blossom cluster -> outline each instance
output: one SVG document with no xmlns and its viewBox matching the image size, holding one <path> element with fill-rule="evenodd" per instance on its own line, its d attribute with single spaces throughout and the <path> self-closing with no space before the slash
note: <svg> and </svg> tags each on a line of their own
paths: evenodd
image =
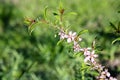
<svg viewBox="0 0 120 80">
<path fill-rule="evenodd" d="M 111 75 L 110 77 L 110 73 L 108 71 L 108 69 L 107 69 L 96 61 L 96 59 L 98 56 L 99 55 L 95 54 L 95 51 L 93 47 L 91 48 L 92 47 L 85 48 L 81 48 L 81 45 L 80 47 L 79 42 L 83 41 L 82 40 L 82 38 L 78 36 L 76 32 L 69 31 L 68 33 L 66 32 L 64 31 L 66 30 L 60 29 L 60 32 L 57 34 L 61 37 L 59 38 L 63 40 L 64 39 L 66 39 L 68 43 L 73 43 L 73 46 L 74 52 L 83 52 L 83 54 L 85 58 L 84 57 L 84 62 L 93 66 L 93 69 L 99 72 L 99 76 L 97 76 L 97 80 L 117 80 L 117 79 L 112 77 Z"/>
</svg>

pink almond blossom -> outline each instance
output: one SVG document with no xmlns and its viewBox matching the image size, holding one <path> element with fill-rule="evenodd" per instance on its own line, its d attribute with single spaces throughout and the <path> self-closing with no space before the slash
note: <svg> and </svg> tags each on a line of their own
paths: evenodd
<svg viewBox="0 0 120 80">
<path fill-rule="evenodd" d="M 61 29 L 59 33 L 57 34 L 60 35 L 60 39 L 65 39 L 67 36 L 64 31 L 64 30 Z"/>
<path fill-rule="evenodd" d="M 103 70 L 105 66 L 103 66 L 100 64 L 94 64 L 94 69 L 98 70 L 99 72 L 103 71 Z"/>
<path fill-rule="evenodd" d="M 80 51 L 83 51 L 85 56 L 89 55 L 90 53 L 91 48 L 81 48 Z"/>
<path fill-rule="evenodd" d="M 109 80 L 118 80 L 116 78 L 110 77 Z"/>
<path fill-rule="evenodd" d="M 76 43 L 75 42 L 73 48 L 75 52 L 79 52 L 80 50 L 80 45 Z"/>
<path fill-rule="evenodd" d="M 108 79 L 110 76 L 110 74 L 106 68 L 105 70 L 100 73 L 99 79 L 108 80 Z"/>
<path fill-rule="evenodd" d="M 76 36 L 76 32 L 74 32 L 70 31 L 66 38 L 67 38 L 67 42 L 70 43 L 70 42 L 74 41 L 74 40 Z"/>
<path fill-rule="evenodd" d="M 89 61 L 93 63 L 94 63 L 96 57 L 97 57 L 99 56 L 93 53 L 95 53 L 94 49 L 92 52 L 88 53 L 87 54 L 85 57 L 84 61 L 86 62 Z"/>
</svg>

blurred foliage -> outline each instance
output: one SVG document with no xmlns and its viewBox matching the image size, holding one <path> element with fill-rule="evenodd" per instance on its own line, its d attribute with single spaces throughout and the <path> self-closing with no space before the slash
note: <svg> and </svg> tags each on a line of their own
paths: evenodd
<svg viewBox="0 0 120 80">
<path fill-rule="evenodd" d="M 58 9 L 59 0 L 49 0 L 51 1 L 45 0 L 0 0 L 0 79 L 3 80 L 20 80 L 18 79 L 25 80 L 80 80 L 81 78 L 80 71 L 79 71 L 82 66 L 81 61 L 83 58 L 79 56 L 80 57 L 74 57 L 70 51 L 70 49 L 65 42 L 58 45 L 56 44 L 59 40 L 59 38 L 53 36 L 57 33 L 50 26 L 43 24 L 39 24 L 30 36 L 28 33 L 27 28 L 23 21 L 24 17 L 40 18 L 40 19 L 44 17 L 44 10 L 47 5 L 48 7 L 47 17 L 54 21 L 54 18 L 53 13 L 57 11 Z M 102 52 L 98 52 L 100 61 L 103 65 L 107 66 L 112 75 L 119 78 L 120 74 L 119 75 L 120 69 L 120 65 L 119 61 L 120 57 L 120 47 L 119 42 L 114 44 L 114 45 L 111 44 L 113 40 L 120 36 L 119 34 L 115 34 L 113 29 L 110 26 L 109 22 L 114 22 L 112 23 L 117 24 L 120 19 L 120 14 L 116 13 L 120 10 L 120 0 L 93 0 L 95 1 L 89 0 L 71 0 L 73 1 L 65 0 L 61 0 L 65 9 L 65 15 L 63 19 L 65 20 L 67 25 L 69 25 L 71 30 L 72 29 L 78 32 L 84 29 L 88 29 L 89 30 L 89 34 L 84 34 L 82 37 L 86 40 L 85 45 L 90 46 L 95 37 L 97 37 L 97 43 L 98 47 L 102 48 Z M 95 72 L 87 72 L 86 70 L 85 75 L 85 80 L 94 80 L 94 75 L 96 75 Z M 74 13 L 69 13 L 71 12 L 76 12 Z"/>
</svg>

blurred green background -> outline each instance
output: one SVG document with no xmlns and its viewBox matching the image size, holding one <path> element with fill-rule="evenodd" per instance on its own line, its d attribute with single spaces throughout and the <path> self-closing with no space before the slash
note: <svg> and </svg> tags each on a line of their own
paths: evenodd
<svg viewBox="0 0 120 80">
<path fill-rule="evenodd" d="M 81 74 L 79 70 L 81 66 L 80 57 L 75 58 L 73 57 L 71 52 L 69 52 L 70 48 L 64 43 L 57 45 L 58 40 L 60 39 L 54 37 L 55 33 L 54 29 L 50 28 L 50 26 L 42 24 L 38 25 L 33 32 L 31 36 L 28 33 L 27 28 L 24 23 L 24 17 L 28 17 L 33 18 L 39 17 L 42 18 L 43 16 L 45 6 L 48 6 L 48 14 L 49 18 L 54 19 L 53 12 L 55 12 L 58 10 L 59 0 L 0 0 L 0 80 L 20 80 L 18 79 L 25 80 L 81 80 Z M 120 78 L 120 47 L 120 43 L 118 42 L 113 45 L 111 44 L 114 39 L 120 36 L 120 35 L 113 33 L 116 31 L 110 26 L 109 22 L 111 21 L 116 25 L 120 19 L 120 14 L 116 12 L 120 10 L 120 0 L 70 0 L 62 0 L 63 5 L 65 9 L 65 14 L 69 13 L 70 12 L 75 12 L 78 14 L 76 15 L 69 15 L 64 18 L 67 24 L 70 24 L 70 29 L 74 31 L 78 32 L 81 30 L 88 29 L 89 33 L 83 35 L 82 37 L 85 39 L 86 43 L 86 47 L 91 45 L 92 42 L 97 35 L 97 42 L 98 48 L 100 45 L 101 52 L 98 52 L 99 58 L 99 62 L 106 66 L 109 70 L 112 76 L 119 78 L 117 79 L 119 80 Z M 84 75 L 86 76 L 85 80 L 94 80 L 94 73 L 91 72 Z"/>
</svg>

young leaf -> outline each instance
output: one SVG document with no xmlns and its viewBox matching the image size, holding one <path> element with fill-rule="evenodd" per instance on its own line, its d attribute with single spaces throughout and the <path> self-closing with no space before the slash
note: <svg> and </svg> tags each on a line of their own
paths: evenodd
<svg viewBox="0 0 120 80">
<path fill-rule="evenodd" d="M 30 35 L 31 35 L 31 34 L 35 28 L 38 23 L 33 23 L 28 27 L 28 31 Z"/>
<path fill-rule="evenodd" d="M 77 15 L 77 13 L 75 12 L 71 12 L 68 14 L 73 15 Z"/>
<path fill-rule="evenodd" d="M 32 23 L 25 20 L 24 21 L 25 25 L 27 25 L 27 26 L 31 24 Z"/>
<path fill-rule="evenodd" d="M 60 0 L 59 5 L 59 9 L 63 9 L 63 4 L 61 0 Z"/>
<path fill-rule="evenodd" d="M 88 32 L 88 30 L 83 30 L 79 32 L 78 35 L 79 36 L 84 33 Z"/>
<path fill-rule="evenodd" d="M 112 41 L 112 43 L 113 45 L 116 41 L 120 41 L 120 37 L 118 38 L 116 38 L 116 39 Z"/>
<path fill-rule="evenodd" d="M 35 22 L 35 20 L 31 18 L 24 18 L 24 23 L 29 26 L 30 25 Z"/>
<path fill-rule="evenodd" d="M 36 22 L 40 22 L 41 18 L 39 17 L 37 17 L 36 20 Z"/>
<path fill-rule="evenodd" d="M 46 6 L 44 10 L 44 17 L 46 21 L 47 18 L 47 12 L 48 6 Z"/>
<path fill-rule="evenodd" d="M 60 16 L 61 15 L 65 14 L 64 13 L 64 9 L 63 4 L 60 0 L 59 7 Z"/>
<path fill-rule="evenodd" d="M 58 46 L 62 41 L 63 43 L 63 40 L 59 40 L 57 43 Z"/>
<path fill-rule="evenodd" d="M 24 23 L 27 24 L 28 28 L 28 31 L 30 35 L 31 35 L 31 34 L 35 27 L 35 24 L 38 23 L 37 20 L 30 18 L 25 18 Z"/>
</svg>

